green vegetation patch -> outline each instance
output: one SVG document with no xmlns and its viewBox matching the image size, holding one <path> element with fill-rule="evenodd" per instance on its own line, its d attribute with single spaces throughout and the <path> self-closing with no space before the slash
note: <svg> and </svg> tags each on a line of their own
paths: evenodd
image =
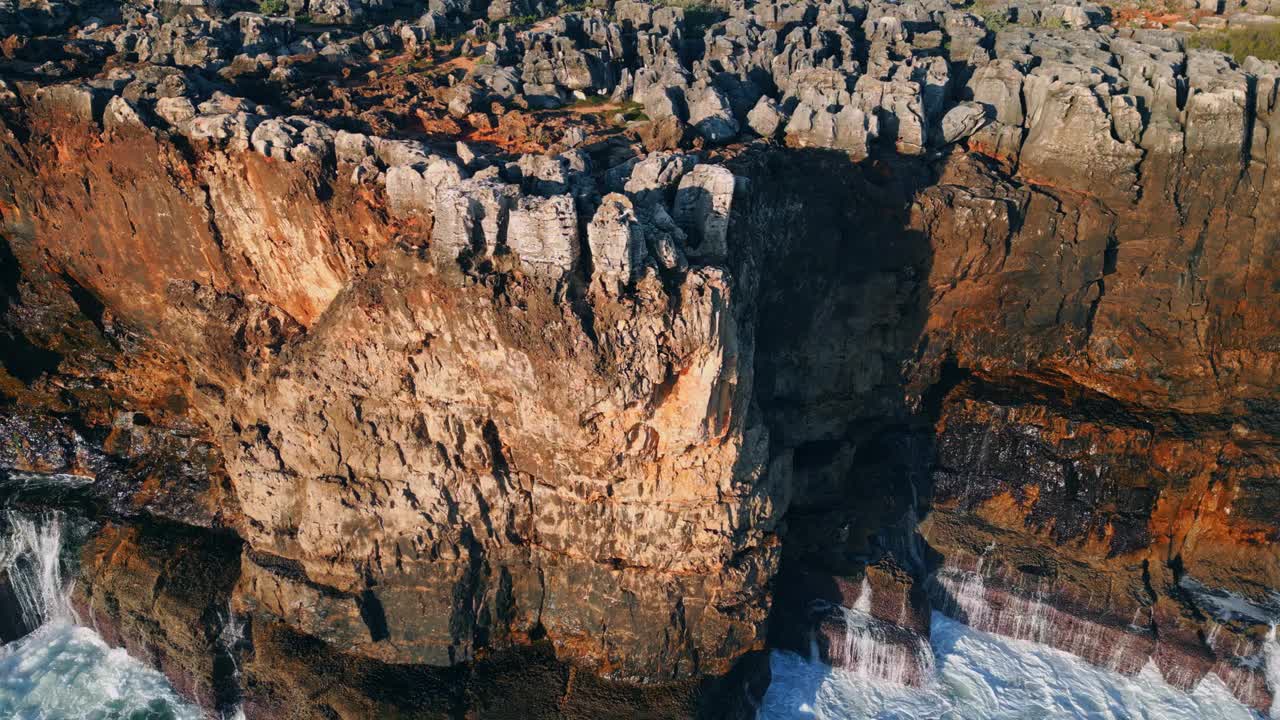
<svg viewBox="0 0 1280 720">
<path fill-rule="evenodd" d="M 1217 31 L 1189 33 L 1186 39 L 1187 48 L 1214 49 L 1231 55 L 1239 62 L 1251 55 L 1261 60 L 1280 60 L 1280 26 L 1276 27 L 1252 27 Z"/>
<path fill-rule="evenodd" d="M 629 100 L 622 103 L 619 111 L 625 122 L 637 122 L 648 121 L 649 117 L 644 113 L 642 104 L 635 101 Z"/>
<path fill-rule="evenodd" d="M 1044 17 L 1038 22 L 1031 22 L 1020 17 L 1017 21 L 1010 20 L 1010 9 L 1008 4 L 980 0 L 968 8 L 969 12 L 980 18 L 988 30 L 998 33 L 1012 26 L 1050 30 L 1072 30 L 1071 26 L 1061 17 Z"/>
<path fill-rule="evenodd" d="M 970 12 L 980 18 L 987 29 L 993 32 L 999 32 L 1006 29 L 1010 25 L 1008 9 L 1006 5 L 995 5 L 988 3 L 978 2 L 969 8 Z"/>
<path fill-rule="evenodd" d="M 548 14 L 525 14 L 496 19 L 493 24 L 504 23 L 518 31 L 527 29 L 546 19 L 557 16 L 586 10 L 591 4 L 583 0 L 565 4 Z"/>
<path fill-rule="evenodd" d="M 260 0 L 258 6 L 259 12 L 263 15 L 268 15 L 273 16 L 286 14 L 288 7 L 285 0 Z"/>
<path fill-rule="evenodd" d="M 575 100 L 570 107 L 577 108 L 590 108 L 604 105 L 609 103 L 611 99 L 609 95 L 591 94 L 582 99 Z"/>
</svg>

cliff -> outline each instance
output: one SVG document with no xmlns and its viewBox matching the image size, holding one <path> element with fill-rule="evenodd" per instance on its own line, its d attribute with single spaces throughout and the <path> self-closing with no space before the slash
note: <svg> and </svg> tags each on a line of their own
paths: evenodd
<svg viewBox="0 0 1280 720">
<path fill-rule="evenodd" d="M 486 716 L 743 715 L 767 683 L 764 650 L 816 644 L 829 662 L 857 665 L 837 641 L 856 606 L 879 641 L 901 649 L 899 681 L 921 681 L 931 607 L 979 627 L 1055 645 L 1129 673 L 1153 659 L 1169 682 L 1188 688 L 1214 671 L 1246 702 L 1263 709 L 1272 701 L 1258 663 L 1269 621 L 1280 615 L 1277 246 L 1273 127 L 1280 65 L 1189 48 L 1183 33 L 1112 28 L 1106 6 L 1025 2 L 998 6 L 1002 22 L 950 3 L 760 3 L 697 11 L 622 1 L 602 9 L 437 6 L 407 22 L 411 8 L 350 2 L 288 6 L 301 21 L 216 6 L 182 8 L 61 6 L 66 18 L 0 9 L 8 33 L 0 98 L 0 377 L 3 473 L 92 477 L 78 498 L 102 523 L 83 549 L 76 601 L 119 643 L 164 670 L 183 692 L 220 711 L 241 703 L 250 718 L 480 713 Z"/>
</svg>

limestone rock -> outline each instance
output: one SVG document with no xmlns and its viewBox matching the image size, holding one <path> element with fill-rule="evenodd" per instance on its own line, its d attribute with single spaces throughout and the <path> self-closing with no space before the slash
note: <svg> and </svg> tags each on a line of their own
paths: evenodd
<svg viewBox="0 0 1280 720">
<path fill-rule="evenodd" d="M 644 206 L 667 202 L 670 189 L 676 186 L 687 171 L 695 166 L 696 162 L 694 158 L 682 153 L 666 152 L 655 152 L 649 154 L 638 162 L 630 166 L 630 174 L 621 188 L 639 205 Z"/>
<path fill-rule="evenodd" d="M 437 186 L 435 194 L 434 213 L 431 241 L 431 254 L 440 261 L 451 262 L 467 252 L 480 257 L 492 255 L 504 239 L 503 233 L 507 226 L 509 210 L 514 206 L 519 196 L 518 187 L 491 181 L 471 179 L 455 184 Z"/>
<path fill-rule="evenodd" d="M 108 131 L 119 131 L 130 128 L 141 128 L 147 126 L 135 107 L 122 97 L 116 96 L 109 101 L 104 111 L 104 128 Z"/>
<path fill-rule="evenodd" d="M 398 216 L 423 215 L 434 212 L 437 207 L 437 199 L 441 190 L 460 184 L 464 177 L 463 170 L 452 160 L 439 157 L 431 157 L 426 162 L 394 166 L 387 169 L 386 189 L 390 210 Z"/>
<path fill-rule="evenodd" d="M 644 233 L 630 199 L 623 195 L 612 193 L 605 196 L 587 228 L 587 236 L 593 271 L 593 280 L 625 285 L 635 279 L 646 259 L 646 250 Z"/>
<path fill-rule="evenodd" d="M 747 119 L 749 127 L 760 136 L 766 138 L 773 138 L 782 126 L 784 119 L 775 100 L 764 95 L 750 112 Z"/>
<path fill-rule="evenodd" d="M 733 115 L 731 106 L 723 94 L 713 86 L 692 87 L 688 93 L 689 123 L 709 142 L 717 144 L 727 142 L 736 136 L 739 130 L 738 122 Z"/>
<path fill-rule="evenodd" d="M 968 137 L 976 132 L 988 122 L 986 109 L 977 102 L 966 102 L 953 107 L 942 119 L 941 126 L 944 143 L 953 143 Z"/>
<path fill-rule="evenodd" d="M 506 244 L 532 273 L 556 280 L 573 271 L 578 261 L 580 242 L 578 231 L 578 216 L 573 198 L 567 194 L 548 197 L 521 197 L 510 210 L 507 223 Z"/>
<path fill-rule="evenodd" d="M 690 244 L 689 255 L 713 262 L 724 258 L 728 252 L 727 235 L 736 182 L 733 174 L 726 168 L 714 165 L 701 164 L 696 166 L 682 178 L 676 194 L 673 216 L 678 225 L 688 234 Z"/>
</svg>

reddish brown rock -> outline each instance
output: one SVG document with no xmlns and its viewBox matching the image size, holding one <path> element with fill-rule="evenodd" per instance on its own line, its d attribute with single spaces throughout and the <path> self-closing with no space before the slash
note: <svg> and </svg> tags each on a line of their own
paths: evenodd
<svg viewBox="0 0 1280 720">
<path fill-rule="evenodd" d="M 1277 220 L 1273 66 L 1169 49 L 1130 32 L 1070 36 L 1087 67 L 1019 66 L 1045 35 L 1024 30 L 989 37 L 972 17 L 949 25 L 971 56 L 944 61 L 936 44 L 915 55 L 900 19 L 889 13 L 860 31 L 831 28 L 820 72 L 777 72 L 806 109 L 789 136 L 856 149 L 863 163 L 829 150 L 723 146 L 717 183 L 671 181 L 632 199 L 620 193 L 635 150 L 618 128 L 609 140 L 574 133 L 582 153 L 522 162 L 503 151 L 542 149 L 565 122 L 503 105 L 559 104 L 569 90 L 610 91 L 615 27 L 589 12 L 610 52 L 560 38 L 556 63 L 530 56 L 541 87 L 514 99 L 517 38 L 503 29 L 486 50 L 491 69 L 459 56 L 410 81 L 383 77 L 383 54 L 396 44 L 386 27 L 360 38 L 368 62 L 309 78 L 314 53 L 279 61 L 272 100 L 385 135 L 426 130 L 425 142 L 336 134 L 310 117 L 276 115 L 242 99 L 185 89 L 202 71 L 131 91 L 106 76 L 107 41 L 5 43 L 57 55 L 57 62 L 5 92 L 0 157 L 3 420 L 20 440 L 0 456 L 5 470 L 84 473 L 114 511 L 233 531 L 246 545 L 203 592 L 251 621 L 256 650 L 245 692 L 258 713 L 376 714 L 404 709 L 373 696 L 374 677 L 454 682 L 501 654 L 535 652 L 542 699 L 614 680 L 662 683 L 681 700 L 624 691 L 613 697 L 679 714 L 700 678 L 759 660 L 770 613 L 778 646 L 817 645 L 820 657 L 883 677 L 918 683 L 925 666 L 875 652 L 917 653 L 930 609 L 920 588 L 931 573 L 936 604 L 982 628 L 1055 645 L 1130 673 L 1151 661 L 1180 688 L 1215 671 L 1251 705 L 1268 703 L 1254 660 L 1280 577 L 1277 561 Z M 144 620 L 176 566 L 124 534 L 91 545 L 89 596 L 113 622 L 107 633 L 165 668 L 181 688 L 210 704 L 211 646 L 193 630 L 166 644 Z M 967 93 L 996 111 L 965 152 L 930 140 L 938 110 Z M 560 197 L 541 243 L 510 242 L 510 214 L 529 193 Z M 650 147 L 689 146 L 675 99 L 668 114 L 634 131 Z M 165 40 L 175 65 L 221 63 L 225 43 Z M 731 66 L 737 17 L 694 73 Z M 201 601 L 185 595 L 156 617 L 192 626 Z M 442 161 L 433 154 L 462 135 L 489 154 Z M 1167 75 L 1133 71 L 1112 44 L 1135 46 Z M 387 211 L 380 178 L 390 186 L 422 194 Z M 1141 105 L 1111 75 L 1153 82 Z M 221 76 L 233 83 L 259 61 L 246 55 Z M 654 36 L 644 54 L 668 58 L 681 53 Z M 443 690 L 422 701 L 472 707 Z M 328 685 L 349 671 L 356 689 Z"/>
</svg>

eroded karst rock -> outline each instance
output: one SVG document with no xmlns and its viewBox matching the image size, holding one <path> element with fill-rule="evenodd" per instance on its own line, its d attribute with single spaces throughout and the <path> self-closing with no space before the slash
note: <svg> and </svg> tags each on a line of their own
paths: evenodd
<svg viewBox="0 0 1280 720">
<path fill-rule="evenodd" d="M 205 4 L 173 15 L 133 2 L 94 22 L 79 3 L 0 6 L 5 41 L 0 103 L 0 423 L 18 441 L 0 445 L 0 470 L 93 476 L 89 498 L 113 519 L 86 546 L 77 602 L 93 611 L 107 640 L 136 650 L 204 705 L 224 710 L 239 691 L 251 718 L 413 712 L 361 689 L 390 672 L 433 688 L 420 701 L 480 710 L 507 660 L 529 669 L 527 698 L 551 715 L 615 716 L 620 705 L 671 716 L 746 716 L 766 647 L 810 648 L 830 663 L 863 667 L 849 633 L 867 631 L 894 659 L 895 681 L 928 679 L 928 613 L 936 608 L 982 628 L 1055 645 L 1130 674 L 1151 662 L 1184 689 L 1215 672 L 1242 701 L 1265 709 L 1274 693 L 1258 668 L 1280 581 L 1276 496 L 1276 117 L 1280 64 L 1190 48 L 1180 33 L 1119 27 L 1100 5 L 1016 0 L 987 11 L 935 1 L 756 3 L 690 10 L 632 1 L 559 13 L 554 3 L 434 3 L 419 18 L 388 2 L 290 2 L 279 18 Z M 248 621 L 251 643 L 217 645 L 224 610 Z M 145 526 L 155 520 L 184 528 L 168 537 Z"/>
</svg>

